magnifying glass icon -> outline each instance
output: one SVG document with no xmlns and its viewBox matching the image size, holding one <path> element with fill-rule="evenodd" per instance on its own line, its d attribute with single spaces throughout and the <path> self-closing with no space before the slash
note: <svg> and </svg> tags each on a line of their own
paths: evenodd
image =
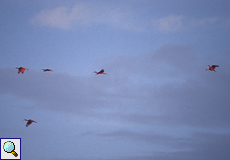
<svg viewBox="0 0 230 160">
<path fill-rule="evenodd" d="M 4 151 L 8 153 L 12 153 L 16 158 L 18 155 L 14 150 L 15 150 L 15 146 L 13 142 L 9 141 L 8 141 L 4 143 L 3 147 Z"/>
</svg>

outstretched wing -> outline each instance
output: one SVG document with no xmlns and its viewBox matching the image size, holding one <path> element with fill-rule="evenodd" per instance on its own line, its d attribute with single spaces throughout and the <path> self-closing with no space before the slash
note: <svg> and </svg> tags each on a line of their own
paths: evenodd
<svg viewBox="0 0 230 160">
<path fill-rule="evenodd" d="M 26 119 L 24 120 L 28 121 L 26 125 L 27 128 L 32 122 L 37 123 L 37 122 L 31 119 L 27 120 Z"/>
<path fill-rule="evenodd" d="M 212 65 L 212 68 L 215 69 L 217 67 L 219 67 L 219 65 Z"/>
<path fill-rule="evenodd" d="M 33 122 L 29 120 L 26 125 L 27 128 L 28 126 Z"/>
<path fill-rule="evenodd" d="M 104 69 L 103 69 L 98 72 L 100 73 L 104 73 Z"/>
<path fill-rule="evenodd" d="M 23 74 L 26 68 L 22 67 L 21 68 L 21 71 Z"/>
<path fill-rule="evenodd" d="M 54 70 L 48 69 L 42 69 L 44 72 L 48 71 L 52 71 Z"/>
</svg>

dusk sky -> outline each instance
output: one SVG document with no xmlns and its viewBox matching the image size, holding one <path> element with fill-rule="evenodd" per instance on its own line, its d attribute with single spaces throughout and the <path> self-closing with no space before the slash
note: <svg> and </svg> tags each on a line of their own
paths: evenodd
<svg viewBox="0 0 230 160">
<path fill-rule="evenodd" d="M 226 160 L 230 159 L 230 43 L 230 0 L 224 0 L 58 0 L 0 0 L 0 7 L 0 116 L 0 138 L 21 138 L 21 160 Z M 208 65 L 220 65 L 215 69 L 217 72 L 207 71 Z M 25 119 L 32 119 L 38 122 L 26 127 Z M 30 69 L 19 75 L 16 67 L 22 67 Z M 100 71 L 103 68 L 108 75 L 95 75 L 94 71 Z M 42 72 L 48 67 L 54 72 Z"/>
</svg>

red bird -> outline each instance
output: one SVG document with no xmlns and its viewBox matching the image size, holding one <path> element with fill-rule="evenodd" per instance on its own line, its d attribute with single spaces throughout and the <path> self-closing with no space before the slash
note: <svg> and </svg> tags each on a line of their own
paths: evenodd
<svg viewBox="0 0 230 160">
<path fill-rule="evenodd" d="M 23 67 L 17 67 L 14 69 L 18 69 L 18 74 L 21 72 L 23 74 L 25 70 L 29 70 Z"/>
<path fill-rule="evenodd" d="M 98 72 L 96 71 L 93 73 L 96 73 L 96 75 L 101 74 L 105 74 L 105 75 L 107 74 L 103 72 L 105 71 L 103 69 Z"/>
<path fill-rule="evenodd" d="M 220 66 L 218 65 L 211 65 L 213 66 L 208 65 L 209 67 L 210 68 L 205 70 L 215 71 L 216 72 L 215 68 Z"/>
<path fill-rule="evenodd" d="M 49 69 L 41 69 L 45 72 L 48 71 L 52 71 L 53 73 L 53 70 Z"/>
<path fill-rule="evenodd" d="M 32 122 L 37 123 L 37 122 L 31 119 L 27 120 L 26 118 L 25 121 L 28 121 L 26 125 L 27 128 Z"/>
</svg>

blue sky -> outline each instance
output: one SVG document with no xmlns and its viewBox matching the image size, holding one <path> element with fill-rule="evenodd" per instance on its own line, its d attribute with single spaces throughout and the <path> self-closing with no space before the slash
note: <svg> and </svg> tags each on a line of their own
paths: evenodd
<svg viewBox="0 0 230 160">
<path fill-rule="evenodd" d="M 230 76 L 228 69 L 230 65 L 230 19 L 229 12 L 230 2 L 226 0 L 192 0 L 164 0 L 160 1 L 150 0 L 139 0 L 95 1 L 91 0 L 83 1 L 69 0 L 31 1 L 25 0 L 17 1 L 0 1 L 0 41 L 1 45 L 0 50 L 0 112 L 0 138 L 22 138 L 22 160 L 29 160 L 132 160 L 212 160 L 229 158 L 230 136 L 229 114 Z M 208 65 L 219 64 L 215 72 L 205 71 Z M 23 119 L 33 119 L 38 122 L 31 125 L 27 128 Z M 15 68 L 20 66 L 28 68 L 24 74 L 18 74 Z M 94 75 L 93 71 L 98 71 L 103 68 L 108 75 Z M 50 68 L 55 72 L 42 72 L 42 68 Z"/>
</svg>

